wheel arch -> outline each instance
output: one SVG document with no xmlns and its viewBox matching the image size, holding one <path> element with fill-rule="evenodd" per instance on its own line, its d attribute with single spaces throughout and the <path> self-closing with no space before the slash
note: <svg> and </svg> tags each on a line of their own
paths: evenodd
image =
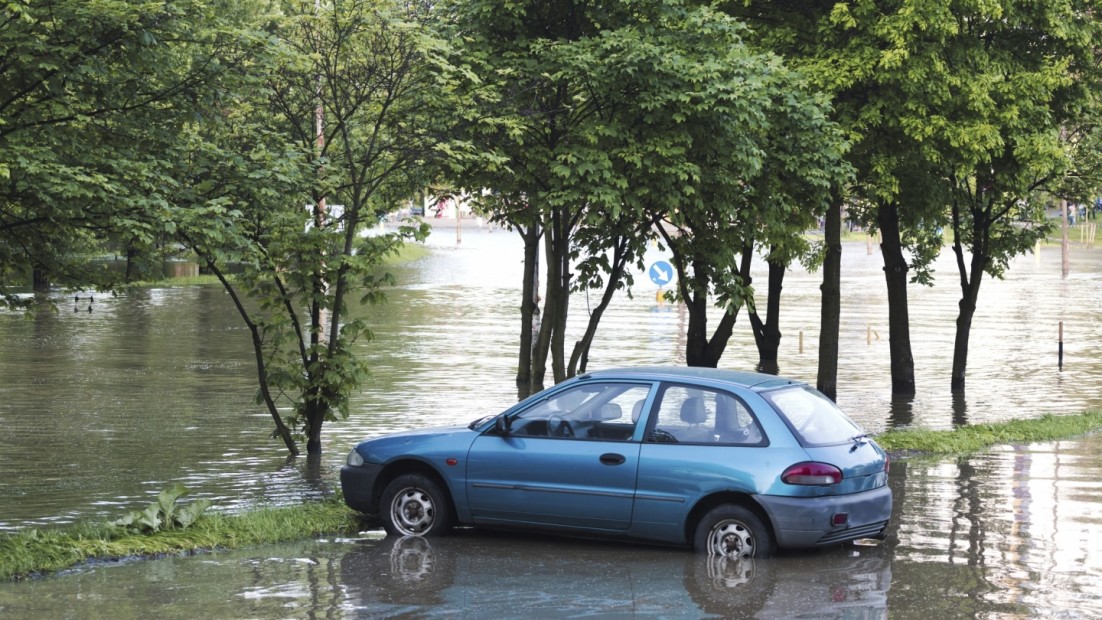
<svg viewBox="0 0 1102 620">
<path fill-rule="evenodd" d="M 409 474 L 423 475 L 433 481 L 445 495 L 448 511 L 454 524 L 456 520 L 456 504 L 450 487 L 442 474 L 430 464 L 420 460 L 407 458 L 397 460 L 387 464 L 380 473 L 374 486 L 372 500 L 377 510 L 382 510 L 381 500 L 384 490 L 398 477 Z"/>
<path fill-rule="evenodd" d="M 685 521 L 684 539 L 692 546 L 695 533 L 703 517 L 710 511 L 720 505 L 729 504 L 739 505 L 753 512 L 767 529 L 773 540 L 777 540 L 773 523 L 767 512 L 750 494 L 733 491 L 724 491 L 711 494 L 700 499 L 689 513 Z"/>
</svg>

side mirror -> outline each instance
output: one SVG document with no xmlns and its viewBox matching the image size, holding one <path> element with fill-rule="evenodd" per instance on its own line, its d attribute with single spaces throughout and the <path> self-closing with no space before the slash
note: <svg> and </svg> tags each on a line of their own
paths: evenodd
<svg viewBox="0 0 1102 620">
<path fill-rule="evenodd" d="M 494 427 L 495 433 L 504 436 L 510 434 L 511 421 L 509 417 L 504 415 L 499 417 L 495 420 Z"/>
</svg>

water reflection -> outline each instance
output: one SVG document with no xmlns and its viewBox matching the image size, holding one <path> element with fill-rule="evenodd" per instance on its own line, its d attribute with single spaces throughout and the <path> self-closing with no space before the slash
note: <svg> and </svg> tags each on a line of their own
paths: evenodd
<svg viewBox="0 0 1102 620">
<path fill-rule="evenodd" d="M 893 465 L 890 478 L 898 505 L 888 540 L 878 547 L 842 546 L 754 561 L 720 560 L 677 549 L 467 530 L 432 540 L 384 538 L 380 532 L 366 532 L 354 539 L 323 540 L 140 562 L 106 563 L 22 583 L 0 583 L 0 618 L 76 617 L 161 618 L 225 617 L 434 618 L 598 617 L 607 618 L 971 618 L 1102 618 L 1102 553 L 1094 539 L 1102 496 L 1102 434 L 1078 440 L 995 450 L 959 459 L 905 460 Z"/>
<path fill-rule="evenodd" d="M 1095 435 L 1086 440 L 1001 448 L 967 458 L 947 460 L 921 467 L 909 466 L 905 493 L 901 500 L 895 566 L 916 583 L 944 581 L 948 573 L 974 607 L 1027 616 L 1047 616 L 1062 613 L 1069 617 L 1102 617 L 1102 593 L 1095 587 L 1102 574 L 1102 559 L 1094 532 L 1100 523 L 1099 502 L 1102 498 L 1102 436 Z"/>
<path fill-rule="evenodd" d="M 468 533 L 447 539 L 389 539 L 356 545 L 341 557 L 341 576 L 356 616 L 392 617 L 406 614 L 504 618 L 537 610 L 544 617 L 742 617 L 849 616 L 867 618 L 887 617 L 887 592 L 891 582 L 890 562 L 885 553 L 862 554 L 828 553 L 809 558 L 783 558 L 756 560 L 711 558 L 682 551 L 627 547 L 495 534 Z"/>
</svg>

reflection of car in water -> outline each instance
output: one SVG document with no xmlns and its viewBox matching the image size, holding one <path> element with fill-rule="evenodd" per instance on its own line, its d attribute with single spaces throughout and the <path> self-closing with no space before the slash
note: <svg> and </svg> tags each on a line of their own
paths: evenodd
<svg viewBox="0 0 1102 620">
<path fill-rule="evenodd" d="M 530 397 L 497 416 L 488 416 L 463 427 L 398 433 L 362 442 L 351 451 L 340 475 L 345 502 L 356 510 L 378 516 L 389 534 L 427 537 L 447 532 L 455 524 L 545 530 L 588 537 L 637 539 L 686 546 L 717 555 L 768 557 L 775 548 L 809 548 L 884 535 L 893 502 L 887 483 L 888 456 L 828 399 L 807 385 L 769 375 L 700 368 L 653 368 L 602 371 L 581 375 Z"/>
<path fill-rule="evenodd" d="M 726 618 L 839 617 L 882 618 L 887 616 L 887 592 L 891 583 L 890 560 L 882 549 L 863 550 L 857 558 L 842 550 L 830 550 L 815 554 L 764 559 L 664 553 L 654 549 L 546 540 L 502 534 L 468 532 L 450 538 L 396 537 L 360 542 L 341 559 L 341 579 L 349 604 L 362 615 L 381 616 L 406 615 L 418 616 L 513 617 L 534 614 L 545 616 L 620 614 L 667 617 L 717 616 Z"/>
</svg>

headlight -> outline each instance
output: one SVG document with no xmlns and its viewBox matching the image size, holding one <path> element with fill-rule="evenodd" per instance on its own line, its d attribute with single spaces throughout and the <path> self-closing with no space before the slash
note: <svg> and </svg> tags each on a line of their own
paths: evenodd
<svg viewBox="0 0 1102 620">
<path fill-rule="evenodd" d="M 346 462 L 350 466 L 358 467 L 363 465 L 364 461 L 363 457 L 360 455 L 356 449 L 352 449 L 348 455 Z"/>
</svg>

